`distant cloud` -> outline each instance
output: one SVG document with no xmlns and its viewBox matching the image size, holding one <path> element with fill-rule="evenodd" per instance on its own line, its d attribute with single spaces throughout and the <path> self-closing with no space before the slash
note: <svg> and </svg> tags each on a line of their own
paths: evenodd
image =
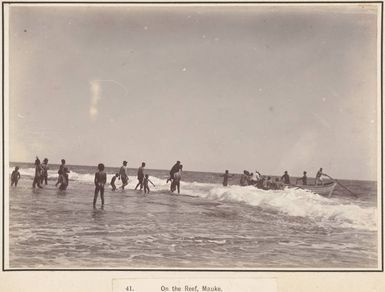
<svg viewBox="0 0 385 292">
<path fill-rule="evenodd" d="M 101 87 L 99 81 L 95 80 L 94 80 L 90 82 L 91 101 L 90 103 L 89 114 L 91 119 L 94 120 L 97 118 L 98 114 L 98 104 L 101 98 Z"/>
</svg>

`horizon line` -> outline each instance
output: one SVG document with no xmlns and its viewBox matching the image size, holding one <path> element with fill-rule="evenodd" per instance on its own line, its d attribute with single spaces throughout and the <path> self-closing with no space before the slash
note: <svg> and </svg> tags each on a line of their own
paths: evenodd
<svg viewBox="0 0 385 292">
<path fill-rule="evenodd" d="M 364 179 L 344 178 L 338 178 L 333 180 L 344 180 L 361 181 L 378 182 L 378 180 L 376 179 Z M 182 170 L 185 172 L 201 172 L 218 174 L 222 174 L 224 171 L 223 172 L 213 171 L 191 170 Z M 97 165 L 79 164 L 67 164 L 70 166 L 77 166 L 82 167 L 80 166 L 93 167 L 97 168 Z M 25 164 L 35 164 L 32 162 L 24 162 L 20 161 L 16 162 L 12 161 L 9 161 L 10 164 L 18 164 L 16 163 Z M 280 177 L 283 175 L 267 174 L 262 173 L 261 172 L 262 176 Z M 150 168 L 146 168 L 149 170 L 168 171 L 170 170 L 168 169 Z M 120 166 L 104 166 L 107 168 L 118 168 L 122 166 Z M 229 172 L 229 173 L 242 175 L 242 173 L 240 172 Z M 290 175 L 290 177 L 296 178 L 301 176 Z M 127 167 L 130 169 L 136 169 L 139 167 Z M 53 163 L 49 163 L 52 165 L 56 165 L 60 166 L 60 164 Z M 307 177 L 310 178 L 314 178 L 316 177 L 310 176 Z"/>
</svg>

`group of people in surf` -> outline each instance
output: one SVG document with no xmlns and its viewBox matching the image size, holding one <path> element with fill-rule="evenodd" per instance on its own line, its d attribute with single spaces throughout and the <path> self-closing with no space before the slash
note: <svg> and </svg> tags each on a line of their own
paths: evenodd
<svg viewBox="0 0 385 292">
<path fill-rule="evenodd" d="M 278 190 L 282 189 L 287 185 L 291 185 L 290 178 L 288 171 L 285 171 L 283 175 L 274 179 L 270 176 L 263 176 L 257 170 L 255 173 L 245 170 L 241 176 L 240 181 L 240 186 L 248 186 L 252 185 L 260 189 L 269 190 Z M 315 185 L 323 185 L 323 177 L 328 175 L 323 173 L 322 167 L 317 172 L 315 179 Z M 296 186 L 300 180 L 303 185 L 307 185 L 308 179 L 306 170 L 304 171 L 302 177 L 296 179 Z M 228 180 L 234 175 L 230 175 L 227 169 L 223 175 L 222 174 L 223 180 L 223 186 L 228 186 Z"/>
<path fill-rule="evenodd" d="M 135 188 L 135 190 L 137 190 L 139 186 L 141 191 L 143 189 L 145 194 L 150 192 L 149 188 L 148 183 L 151 183 L 154 187 L 155 185 L 149 180 L 149 176 L 148 174 L 144 174 L 144 171 L 146 164 L 144 161 L 138 169 L 137 174 L 138 183 Z M 125 187 L 128 183 L 129 178 L 128 176 L 128 172 L 127 161 L 123 161 L 123 164 L 120 168 L 119 173 L 116 173 L 114 177 L 112 179 L 110 183 L 112 187 L 112 189 L 114 192 L 117 188 L 115 184 L 116 180 L 117 179 L 122 181 L 122 185 L 121 188 L 123 191 Z"/>
<path fill-rule="evenodd" d="M 35 163 L 35 171 L 34 178 L 32 186 L 34 188 L 38 187 L 39 188 L 43 188 L 43 184 L 47 185 L 48 181 L 48 172 L 49 168 L 48 163 L 48 159 L 44 158 L 43 162 L 41 163 L 40 159 L 36 156 Z M 59 167 L 58 174 L 58 178 L 55 186 L 58 187 L 58 185 L 60 190 L 64 190 L 68 187 L 69 181 L 69 175 L 70 171 L 66 165 L 66 162 L 63 158 Z"/>
<path fill-rule="evenodd" d="M 37 156 L 34 165 L 35 163 L 35 172 L 32 187 L 35 188 L 43 188 L 43 182 L 47 186 L 48 178 L 48 159 L 45 158 L 42 164 Z M 93 205 L 95 206 L 99 193 L 100 195 L 103 206 L 104 204 L 104 188 L 107 181 L 107 176 L 104 170 L 105 168 L 104 163 L 99 163 L 97 172 L 95 174 L 94 182 L 95 186 L 94 199 Z M 179 195 L 180 191 L 180 183 L 182 176 L 183 165 L 178 160 L 170 171 L 170 175 L 167 181 L 167 183 L 171 181 L 170 191 L 175 193 L 176 189 Z M 144 173 L 146 164 L 147 163 L 143 162 L 138 169 L 137 174 L 138 183 L 135 188 L 135 190 L 139 189 L 144 191 L 144 195 L 150 193 L 149 183 L 156 187 L 149 178 L 149 175 Z M 110 183 L 113 191 L 117 190 L 116 183 L 116 179 L 121 180 L 122 184 L 121 189 L 124 190 L 128 183 L 129 178 L 128 173 L 127 161 L 123 161 L 118 173 L 113 176 Z M 62 158 L 58 173 L 58 179 L 55 186 L 59 186 L 59 190 L 64 190 L 68 187 L 69 181 L 69 175 L 70 171 L 66 165 L 66 161 Z M 11 175 L 11 185 L 16 187 L 20 178 L 19 166 L 16 166 Z"/>
<path fill-rule="evenodd" d="M 167 180 L 167 183 L 171 181 L 171 185 L 170 189 L 173 193 L 177 189 L 180 194 L 180 181 L 181 179 L 183 166 L 181 164 L 178 160 L 175 165 L 171 168 L 170 172 L 170 176 Z M 149 178 L 149 175 L 144 173 L 144 170 L 146 166 L 146 162 L 142 162 L 141 166 L 138 168 L 137 175 L 138 182 L 135 188 L 135 190 L 139 189 L 144 191 L 144 193 L 150 193 L 149 184 L 150 182 L 155 188 L 155 186 Z M 120 168 L 119 172 L 115 174 L 110 183 L 114 192 L 117 188 L 115 184 L 116 180 L 117 179 L 122 181 L 121 189 L 123 190 L 128 183 L 129 178 L 128 177 L 128 172 L 127 161 L 123 161 L 123 164 Z"/>
<path fill-rule="evenodd" d="M 94 178 L 95 188 L 93 206 L 95 207 L 97 200 L 99 192 L 100 194 L 102 206 L 104 206 L 104 188 L 107 179 L 104 170 L 104 164 L 100 163 L 98 166 L 98 170 L 95 174 L 95 180 Z M 140 167 L 138 168 L 137 175 L 138 182 L 135 188 L 135 190 L 139 189 L 144 191 L 144 195 L 150 193 L 149 182 L 155 187 L 154 183 L 149 179 L 149 175 L 144 173 L 145 171 L 146 163 L 142 162 Z M 179 195 L 180 191 L 180 183 L 182 175 L 182 171 L 183 167 L 178 160 L 175 165 L 171 168 L 170 172 L 170 176 L 167 180 L 167 184 L 170 180 L 171 182 L 170 190 L 173 192 L 177 189 Z M 123 161 L 122 165 L 119 170 L 112 178 L 110 184 L 113 191 L 117 190 L 116 184 L 116 179 L 121 180 L 122 184 L 121 187 L 122 191 L 128 184 L 129 177 L 128 172 L 127 161 Z"/>
<path fill-rule="evenodd" d="M 270 176 L 264 176 L 257 171 L 254 173 L 245 170 L 241 176 L 240 181 L 240 186 L 249 186 L 251 185 L 264 190 L 277 190 L 282 189 L 286 186 L 291 184 L 289 175 L 287 171 L 280 177 L 274 179 Z M 33 188 L 42 188 L 43 182 L 47 186 L 49 165 L 46 157 L 41 164 L 39 157 L 36 157 L 35 164 L 35 173 L 32 185 Z M 104 204 L 104 188 L 107 181 L 107 175 L 104 171 L 105 167 L 103 163 L 98 163 L 98 170 L 95 174 L 94 182 L 95 186 L 93 206 L 95 206 L 99 193 L 100 195 L 103 207 Z M 180 191 L 180 183 L 182 176 L 183 165 L 178 160 L 172 167 L 169 173 L 170 175 L 166 183 L 171 182 L 170 190 L 173 192 L 177 191 L 179 195 Z M 145 174 L 146 163 L 142 162 L 137 172 L 137 176 L 138 182 L 134 190 L 140 189 L 144 191 L 144 195 L 150 193 L 149 182 L 155 187 L 148 174 Z M 129 178 L 128 173 L 127 161 L 123 161 L 118 173 L 113 176 L 110 182 L 113 191 L 117 190 L 116 184 L 116 179 L 121 180 L 122 184 L 121 187 L 122 191 L 127 186 Z M 58 178 L 55 187 L 59 186 L 59 190 L 64 190 L 68 187 L 69 181 L 69 175 L 70 171 L 66 165 L 65 159 L 62 159 L 58 172 Z M 11 186 L 17 186 L 20 175 L 19 168 L 17 165 L 11 175 Z M 315 185 L 323 184 L 322 176 L 328 176 L 323 173 L 322 167 L 320 168 L 315 177 Z M 228 180 L 233 177 L 227 169 L 223 175 L 223 186 L 228 186 Z M 303 185 L 307 185 L 307 173 L 305 170 L 302 177 L 296 179 L 296 184 L 301 180 Z"/>
<path fill-rule="evenodd" d="M 37 156 L 34 163 L 35 167 L 35 171 L 32 186 L 34 188 L 43 188 L 43 184 L 47 185 L 48 181 L 48 172 L 49 168 L 48 164 L 48 160 L 49 159 L 45 158 L 42 163 Z M 68 173 L 70 173 L 68 168 L 65 163 L 66 163 L 64 159 L 62 159 L 61 164 L 58 171 L 58 179 L 55 185 L 57 187 L 59 184 L 59 189 L 64 190 L 67 188 L 69 181 Z M 21 176 L 19 171 L 21 167 L 16 166 L 11 175 L 11 185 L 16 187 Z"/>
</svg>

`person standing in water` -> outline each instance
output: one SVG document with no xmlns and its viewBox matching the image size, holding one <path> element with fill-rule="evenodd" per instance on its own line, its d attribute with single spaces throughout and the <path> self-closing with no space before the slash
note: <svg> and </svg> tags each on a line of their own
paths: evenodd
<svg viewBox="0 0 385 292">
<path fill-rule="evenodd" d="M 112 178 L 110 183 L 112 187 L 112 191 L 115 191 L 117 189 L 115 184 L 116 178 L 119 178 L 119 173 L 116 173 Z"/>
<path fill-rule="evenodd" d="M 290 178 L 287 171 L 285 171 L 283 176 L 281 177 L 281 181 L 282 181 L 286 184 L 290 184 Z"/>
<path fill-rule="evenodd" d="M 123 165 L 121 167 L 119 172 L 120 178 L 122 182 L 122 186 L 121 187 L 123 191 L 124 189 L 124 188 L 128 183 L 128 176 L 127 165 L 127 161 L 123 161 Z"/>
<path fill-rule="evenodd" d="M 141 167 L 138 168 L 137 176 L 138 180 L 138 184 L 136 185 L 135 190 L 137 190 L 138 186 L 140 186 L 140 190 L 142 190 L 143 186 L 144 174 L 145 162 L 142 162 Z"/>
<path fill-rule="evenodd" d="M 223 186 L 228 186 L 228 179 L 234 176 L 232 175 L 230 175 L 228 170 L 225 170 L 225 173 L 222 175 L 220 176 L 223 177 Z"/>
<path fill-rule="evenodd" d="M 175 165 L 171 168 L 170 173 L 170 177 L 168 178 L 166 183 L 168 183 L 168 182 L 173 180 L 174 178 L 174 174 L 178 172 L 180 168 L 180 161 L 177 161 Z"/>
<path fill-rule="evenodd" d="M 55 185 L 57 188 L 57 185 L 62 183 L 63 182 L 64 174 L 64 168 L 66 167 L 65 164 L 65 160 L 63 159 L 61 159 L 61 165 L 59 166 L 58 175 L 58 179 L 56 184 Z"/>
<path fill-rule="evenodd" d="M 13 186 L 13 184 L 16 188 L 17 187 L 18 181 L 20 178 L 21 177 L 19 172 L 19 168 L 17 165 L 11 175 L 11 186 Z"/>
<path fill-rule="evenodd" d="M 182 173 L 183 165 L 179 165 L 179 171 L 173 174 L 173 179 L 171 185 L 171 191 L 173 192 L 177 189 L 179 195 L 180 193 L 180 184 Z"/>
<path fill-rule="evenodd" d="M 107 177 L 106 179 L 106 174 L 104 171 L 104 165 L 103 163 L 99 163 L 98 166 L 98 172 L 95 173 L 94 183 L 95 185 L 95 190 L 94 195 L 93 206 L 95 209 L 99 191 L 100 193 L 101 201 L 102 205 L 101 205 L 103 209 L 104 205 L 104 186 L 106 183 Z"/>
<path fill-rule="evenodd" d="M 43 161 L 43 163 L 41 165 L 42 169 L 41 184 L 45 183 L 45 185 L 47 185 L 48 177 L 48 168 L 49 170 L 48 164 L 48 160 L 46 157 Z"/>
<path fill-rule="evenodd" d="M 70 172 L 68 168 L 66 167 L 64 167 L 62 177 L 62 182 L 59 188 L 61 190 L 66 190 L 67 186 L 68 188 L 69 180 L 69 175 L 68 175 Z"/>
<path fill-rule="evenodd" d="M 35 164 L 35 175 L 32 186 L 34 187 L 35 189 L 37 184 L 37 187 L 42 188 L 41 184 L 40 183 L 41 181 L 42 169 L 40 161 L 38 157 L 36 157 Z"/>
<path fill-rule="evenodd" d="M 149 176 L 150 175 L 146 174 L 143 180 L 144 195 L 145 194 L 147 193 L 145 192 L 149 193 L 150 191 L 148 184 L 150 182 L 155 188 L 155 186 L 149 178 Z"/>
</svg>

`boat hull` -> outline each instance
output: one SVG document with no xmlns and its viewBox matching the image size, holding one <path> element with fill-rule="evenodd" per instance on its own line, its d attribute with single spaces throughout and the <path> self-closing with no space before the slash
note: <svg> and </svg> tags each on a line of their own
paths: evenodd
<svg viewBox="0 0 385 292">
<path fill-rule="evenodd" d="M 321 185 L 306 185 L 296 186 L 299 188 L 313 192 L 323 196 L 331 197 L 334 190 L 337 184 L 338 183 L 332 182 L 329 183 Z"/>
</svg>

